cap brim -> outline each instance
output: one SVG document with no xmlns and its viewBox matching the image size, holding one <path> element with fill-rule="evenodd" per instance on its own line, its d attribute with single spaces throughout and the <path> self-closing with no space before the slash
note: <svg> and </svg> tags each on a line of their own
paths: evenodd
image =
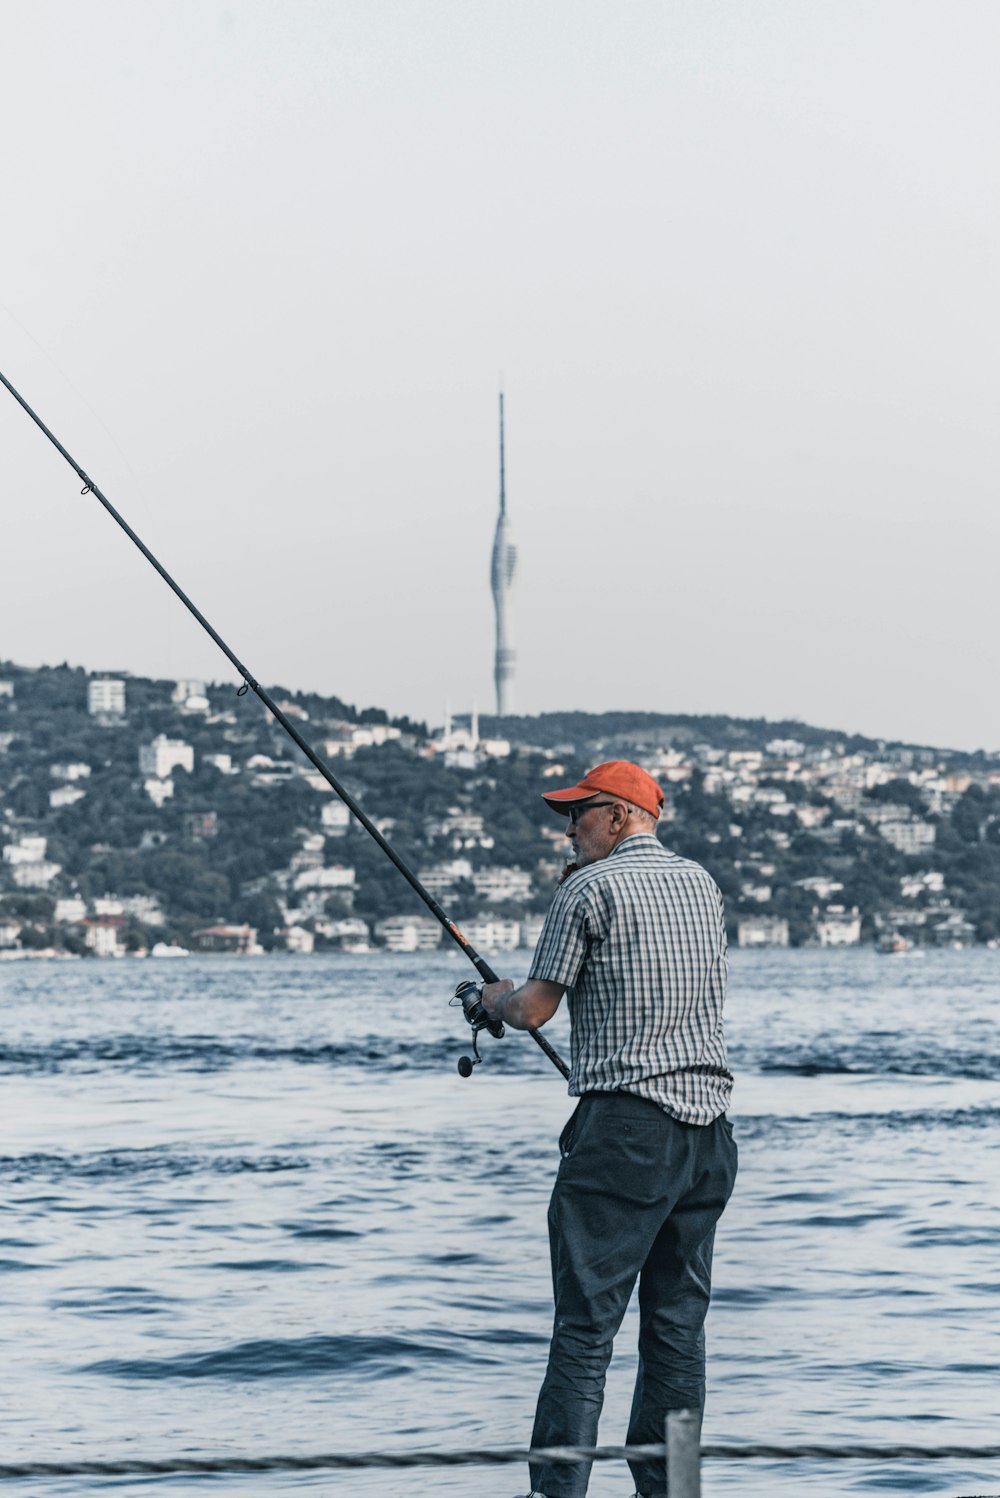
<svg viewBox="0 0 1000 1498">
<path fill-rule="evenodd" d="M 578 784 L 565 790 L 543 793 L 542 798 L 551 808 L 567 815 L 571 806 L 592 799 L 601 793 L 596 789 Z"/>
</svg>

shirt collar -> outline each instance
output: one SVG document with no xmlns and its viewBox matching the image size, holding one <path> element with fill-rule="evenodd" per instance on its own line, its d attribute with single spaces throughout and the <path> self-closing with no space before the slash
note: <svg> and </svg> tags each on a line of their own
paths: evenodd
<svg viewBox="0 0 1000 1498">
<path fill-rule="evenodd" d="M 636 851 L 648 851 L 650 842 L 658 847 L 662 847 L 656 835 L 651 833 L 636 833 L 620 841 L 606 857 L 610 858 L 619 854 L 625 849 L 636 845 Z"/>
</svg>

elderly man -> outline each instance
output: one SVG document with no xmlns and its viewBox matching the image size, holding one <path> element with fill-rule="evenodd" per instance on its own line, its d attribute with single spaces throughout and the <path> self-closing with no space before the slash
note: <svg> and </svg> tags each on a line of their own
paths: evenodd
<svg viewBox="0 0 1000 1498">
<path fill-rule="evenodd" d="M 733 1188 L 738 1156 L 726 1114 L 733 1080 L 727 1064 L 722 1015 L 726 984 L 726 937 L 721 894 L 704 868 L 665 849 L 654 834 L 664 795 L 646 771 L 624 760 L 598 765 L 571 788 L 544 794 L 549 807 L 568 818 L 566 833 L 576 857 L 549 910 L 526 983 L 517 990 L 509 980 L 483 987 L 484 1007 L 514 1028 L 543 1026 L 568 991 L 572 1029 L 571 1093 L 581 1099 L 560 1139 L 561 1161 L 548 1212 L 556 1313 L 547 1370 L 539 1396 L 531 1444 L 537 1447 L 596 1444 L 607 1365 L 635 1283 L 639 1279 L 639 1363 L 627 1442 L 662 1443 L 668 1410 L 704 1407 L 704 1338 L 715 1227 Z M 532 1498 L 580 1498 L 587 1490 L 591 1464 L 531 1466 Z M 631 1463 L 639 1498 L 663 1498 L 667 1491 L 664 1461 Z"/>
</svg>

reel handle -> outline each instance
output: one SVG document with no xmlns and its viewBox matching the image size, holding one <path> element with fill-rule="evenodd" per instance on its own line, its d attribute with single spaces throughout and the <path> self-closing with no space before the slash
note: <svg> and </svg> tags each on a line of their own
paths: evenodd
<svg viewBox="0 0 1000 1498">
<path fill-rule="evenodd" d="M 460 1075 L 466 1078 L 471 1076 L 474 1066 L 481 1063 L 477 1040 L 479 1031 L 486 1029 L 496 1039 L 502 1038 L 505 1033 L 503 1022 L 488 1014 L 482 1002 L 481 987 L 471 980 L 465 980 L 457 986 L 453 1003 L 461 1003 L 464 1015 L 472 1030 L 472 1056 L 464 1055 L 458 1059 L 457 1066 Z"/>
</svg>

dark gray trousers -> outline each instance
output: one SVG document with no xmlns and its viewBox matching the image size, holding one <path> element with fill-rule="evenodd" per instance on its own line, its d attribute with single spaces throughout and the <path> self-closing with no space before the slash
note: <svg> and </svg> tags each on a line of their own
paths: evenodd
<svg viewBox="0 0 1000 1498">
<path fill-rule="evenodd" d="M 630 1444 L 662 1443 L 668 1409 L 703 1407 L 705 1391 L 704 1322 L 709 1302 L 714 1231 L 734 1185 L 738 1152 L 725 1116 L 706 1126 L 679 1123 L 653 1103 L 626 1093 L 594 1093 L 583 1097 L 559 1141 L 563 1155 L 548 1211 L 556 1315 L 547 1370 L 538 1400 L 532 1446 L 595 1445 L 611 1349 L 638 1277 L 640 1318 L 638 1371 L 627 1439 Z M 530 1466 L 531 1486 L 552 1498 L 581 1498 L 586 1493 L 591 1464 Z M 667 1493 L 665 1461 L 630 1464 L 637 1489 L 647 1498 L 660 1498 Z"/>
</svg>

